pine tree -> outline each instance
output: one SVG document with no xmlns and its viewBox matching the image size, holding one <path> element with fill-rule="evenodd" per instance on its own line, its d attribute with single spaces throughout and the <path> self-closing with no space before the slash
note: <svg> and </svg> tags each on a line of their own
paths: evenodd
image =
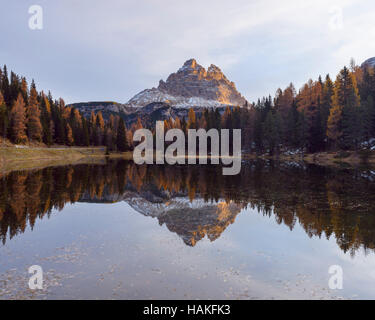
<svg viewBox="0 0 375 320">
<path fill-rule="evenodd" d="M 375 121 L 375 117 L 374 100 L 372 96 L 370 95 L 369 94 L 366 101 L 362 103 L 361 113 L 360 115 L 361 129 L 361 133 L 360 131 L 361 139 L 360 140 L 364 141 L 368 141 L 372 136 L 373 138 L 373 125 Z"/>
<path fill-rule="evenodd" d="M 95 121 L 95 129 L 96 127 L 95 134 L 95 144 L 97 145 L 101 145 L 103 144 L 104 136 L 104 120 L 101 112 L 99 111 L 96 116 Z"/>
<path fill-rule="evenodd" d="M 339 139 L 342 135 L 341 125 L 342 115 L 342 109 L 339 105 L 335 104 L 330 110 L 330 113 L 327 124 L 327 136 L 331 141 L 335 149 L 337 148 Z"/>
<path fill-rule="evenodd" d="M 23 100 L 22 95 L 23 94 L 19 93 L 17 100 L 14 102 L 11 111 L 10 115 L 11 121 L 11 137 L 13 142 L 18 143 L 23 143 L 27 141 L 26 130 L 26 119 L 25 104 Z"/>
<path fill-rule="evenodd" d="M 356 143 L 357 138 L 353 136 L 358 129 L 357 112 L 356 108 L 360 105 L 360 99 L 356 82 L 356 80 L 345 66 L 340 72 L 335 81 L 334 93 L 332 99 L 332 106 L 328 120 L 327 127 L 327 135 L 330 140 L 332 140 L 335 146 L 340 145 L 341 147 L 348 148 L 353 147 Z"/>
<path fill-rule="evenodd" d="M 6 135 L 7 137 L 8 123 L 8 111 L 2 94 L 0 90 L 0 135 L 5 141 Z"/>
<path fill-rule="evenodd" d="M 294 102 L 289 110 L 285 124 L 285 137 L 286 145 L 293 148 L 297 148 L 299 145 L 299 134 L 298 127 L 299 113 L 297 109 L 297 107 L 295 103 Z"/>
<path fill-rule="evenodd" d="M 89 126 L 90 144 L 95 145 L 96 145 L 96 130 L 97 132 L 96 123 L 96 116 L 94 112 L 93 110 L 90 115 Z"/>
<path fill-rule="evenodd" d="M 321 125 L 323 133 L 326 134 L 327 130 L 327 123 L 332 103 L 332 97 L 334 93 L 334 85 L 329 75 L 327 74 L 325 81 L 323 85 L 323 89 L 320 114 L 321 112 L 321 119 L 322 123 Z"/>
<path fill-rule="evenodd" d="M 1 85 L 2 83 L 1 89 L 5 103 L 8 107 L 9 106 L 11 105 L 10 98 L 11 100 L 10 93 L 10 87 L 8 75 L 7 69 L 6 65 L 4 65 L 2 74 L 2 78 Z"/>
<path fill-rule="evenodd" d="M 119 124 L 117 134 L 116 144 L 117 146 L 117 150 L 121 152 L 124 152 L 128 150 L 128 146 L 126 136 L 126 130 L 124 121 L 121 117 Z"/>
<path fill-rule="evenodd" d="M 85 146 L 89 146 L 90 144 L 90 139 L 89 130 L 87 122 L 88 121 L 84 118 L 82 118 L 82 135 L 83 133 L 82 140 L 82 145 Z"/>
<path fill-rule="evenodd" d="M 266 117 L 266 119 L 263 125 L 263 130 L 264 138 L 268 152 L 272 155 L 276 152 L 277 154 L 279 150 L 280 136 L 280 117 L 277 113 L 273 114 L 271 110 Z"/>
</svg>

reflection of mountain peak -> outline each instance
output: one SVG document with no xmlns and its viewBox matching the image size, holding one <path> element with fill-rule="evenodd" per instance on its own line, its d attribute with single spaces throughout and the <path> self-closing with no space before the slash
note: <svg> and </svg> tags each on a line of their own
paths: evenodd
<svg viewBox="0 0 375 320">
<path fill-rule="evenodd" d="M 62 209 L 66 203 L 85 202 L 103 203 L 126 202 L 143 215 L 155 217 L 171 231 L 175 232 L 188 245 L 192 246 L 205 236 L 212 240 L 217 239 L 234 220 L 241 208 L 249 205 L 260 213 L 269 216 L 273 215 L 279 224 L 284 224 L 293 230 L 297 222 L 305 230 L 309 237 L 326 235 L 328 238 L 334 236 L 341 250 L 353 254 L 360 248 L 375 251 L 374 233 L 375 217 L 371 212 L 375 212 L 375 198 L 374 171 L 369 169 L 357 170 L 322 168 L 315 166 L 297 166 L 293 163 L 284 162 L 277 165 L 263 162 L 249 162 L 237 176 L 225 176 L 214 174 L 222 170 L 211 166 L 137 166 L 126 161 L 110 161 L 105 165 L 82 165 L 50 168 L 27 172 L 13 172 L 2 178 L 0 185 L 0 240 L 4 243 L 16 235 L 24 232 L 27 225 L 34 226 L 38 218 L 48 217 L 53 208 Z M 230 203 L 219 199 L 232 199 Z M 214 198 L 213 202 L 206 201 Z"/>
<path fill-rule="evenodd" d="M 169 230 L 178 234 L 188 246 L 195 246 L 195 244 L 206 236 L 212 241 L 218 239 L 227 226 L 233 223 L 237 215 L 241 210 L 240 206 L 232 202 L 228 203 L 220 202 L 204 203 L 203 199 L 199 199 L 197 203 L 204 204 L 200 206 L 193 203 L 198 200 L 193 200 L 191 206 L 187 206 L 183 210 L 179 209 L 173 208 L 157 218 L 161 225 L 165 223 L 168 229 Z"/>
<path fill-rule="evenodd" d="M 227 203 L 223 201 L 213 202 L 206 202 L 201 198 L 195 199 L 191 201 L 186 197 L 180 197 L 172 198 L 167 201 L 160 203 L 153 203 L 148 201 L 143 198 L 133 198 L 127 201 L 132 208 L 146 216 L 156 217 L 159 221 L 160 225 L 165 224 L 170 231 L 178 234 L 188 246 L 194 246 L 197 242 L 206 236 L 212 241 L 217 240 L 229 224 L 233 223 L 241 208 L 233 202 Z"/>
<path fill-rule="evenodd" d="M 202 197 L 191 200 L 184 194 L 177 194 L 172 195 L 168 192 L 163 191 L 153 192 L 149 190 L 140 192 L 126 190 L 122 195 L 118 194 L 108 194 L 104 191 L 100 199 L 94 198 L 88 194 L 84 194 L 80 201 L 93 202 L 110 203 L 124 201 L 130 205 L 134 210 L 145 216 L 149 216 L 158 219 L 160 225 L 165 224 L 170 231 L 178 234 L 188 246 L 193 246 L 200 240 L 206 236 L 212 241 L 218 239 L 227 226 L 233 223 L 237 215 L 240 211 L 241 207 L 233 202 L 228 203 L 223 200 L 206 202 Z"/>
</svg>

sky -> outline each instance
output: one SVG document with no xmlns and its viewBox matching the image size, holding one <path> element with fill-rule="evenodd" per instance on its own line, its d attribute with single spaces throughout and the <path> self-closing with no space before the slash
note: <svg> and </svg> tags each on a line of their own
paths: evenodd
<svg viewBox="0 0 375 320">
<path fill-rule="evenodd" d="M 225 75 L 236 84 L 238 90 L 251 102 L 269 94 L 274 95 L 278 87 L 285 88 L 292 81 L 298 90 L 306 81 L 328 73 L 334 78 L 340 69 L 354 58 L 358 64 L 375 55 L 375 2 L 371 0 L 284 0 L 188 0 L 79 0 L 0 0 L 0 64 L 31 80 L 35 79 L 38 90 L 50 90 L 55 98 L 61 97 L 68 103 L 87 101 L 115 101 L 124 103 L 137 93 L 147 88 L 157 87 L 160 79 L 165 80 L 169 74 L 178 70 L 187 59 L 194 58 L 204 67 L 214 64 L 221 68 Z M 28 22 L 35 15 L 28 12 L 31 5 L 39 5 L 42 9 L 42 29 L 31 29 Z"/>
</svg>

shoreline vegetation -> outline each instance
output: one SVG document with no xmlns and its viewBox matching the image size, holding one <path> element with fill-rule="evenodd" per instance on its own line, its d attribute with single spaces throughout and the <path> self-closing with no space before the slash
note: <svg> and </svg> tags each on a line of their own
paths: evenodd
<svg viewBox="0 0 375 320">
<path fill-rule="evenodd" d="M 69 147 L 59 145 L 48 147 L 41 144 L 31 145 L 13 145 L 9 143 L 0 143 L 0 176 L 12 171 L 21 170 L 41 169 L 47 167 L 55 166 L 74 165 L 78 164 L 105 163 L 106 158 L 119 158 L 127 160 L 132 159 L 132 152 L 119 152 L 106 154 L 106 147 Z"/>
<path fill-rule="evenodd" d="M 88 147 L 71 147 L 56 145 L 48 147 L 40 143 L 24 145 L 16 145 L 12 144 L 8 141 L 4 142 L 0 141 L 0 174 L 4 174 L 18 170 L 25 170 L 40 169 L 45 167 L 97 163 L 103 163 L 108 159 L 117 159 L 133 160 L 133 154 L 131 151 L 123 152 L 107 152 L 106 146 Z M 360 166 L 369 167 L 375 166 L 375 151 L 361 151 L 336 151 L 312 153 L 301 153 L 289 154 L 283 153 L 275 155 L 248 153 L 242 153 L 242 159 L 247 160 L 256 160 L 258 159 L 291 162 L 301 162 L 323 166 L 337 166 L 356 167 Z"/>
</svg>

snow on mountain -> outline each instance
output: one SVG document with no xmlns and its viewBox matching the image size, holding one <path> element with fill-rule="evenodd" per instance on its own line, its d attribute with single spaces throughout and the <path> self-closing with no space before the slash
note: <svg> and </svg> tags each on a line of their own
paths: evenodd
<svg viewBox="0 0 375 320">
<path fill-rule="evenodd" d="M 157 88 L 143 90 L 128 101 L 125 106 L 136 108 L 140 108 L 154 102 L 162 102 L 177 108 L 202 107 L 242 106 L 246 104 L 246 99 L 237 91 L 234 83 L 228 80 L 219 68 L 212 64 L 207 70 L 198 64 L 195 59 L 190 59 L 175 73 L 170 74 L 166 81 L 160 80 L 159 85 Z"/>
</svg>

